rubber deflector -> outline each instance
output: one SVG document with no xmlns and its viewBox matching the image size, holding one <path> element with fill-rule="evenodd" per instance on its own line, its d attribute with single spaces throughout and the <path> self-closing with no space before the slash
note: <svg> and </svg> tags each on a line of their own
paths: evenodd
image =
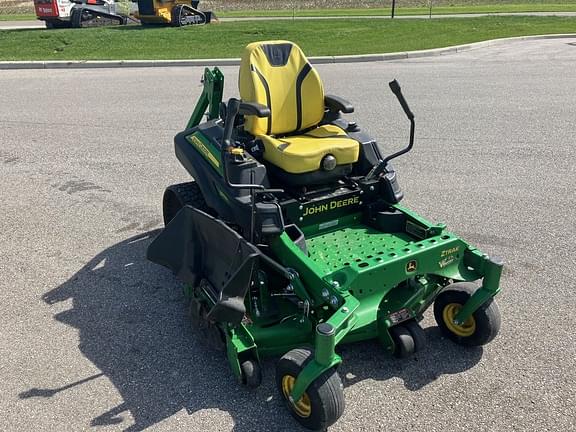
<svg viewBox="0 0 576 432">
<path fill-rule="evenodd" d="M 146 257 L 151 261 L 169 268 L 184 282 L 194 287 L 198 286 L 203 279 L 207 280 L 212 291 L 211 296 L 216 300 L 216 304 L 209 313 L 209 317 L 215 321 L 237 323 L 241 321 L 245 313 L 244 298 L 247 291 L 260 255 L 260 250 L 247 241 L 221 221 L 191 206 L 184 206 L 149 246 Z"/>
</svg>

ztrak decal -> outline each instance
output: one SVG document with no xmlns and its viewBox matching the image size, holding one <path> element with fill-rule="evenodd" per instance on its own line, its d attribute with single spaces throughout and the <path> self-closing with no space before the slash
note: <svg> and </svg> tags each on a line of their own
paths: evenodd
<svg viewBox="0 0 576 432">
<path fill-rule="evenodd" d="M 457 246 L 452 248 L 444 250 L 441 253 L 441 258 L 444 258 L 454 254 L 458 252 L 460 248 L 460 246 Z"/>
<path fill-rule="evenodd" d="M 316 205 L 309 206 L 304 209 L 303 217 L 320 213 L 352 205 L 359 204 L 360 202 L 360 196 L 356 196 L 352 197 L 338 200 L 334 200 L 329 202 Z"/>
<path fill-rule="evenodd" d="M 445 258 L 443 259 L 438 262 L 438 264 L 440 268 L 444 268 L 453 263 L 454 262 L 456 258 L 453 256 L 449 256 L 451 257 Z"/>
<path fill-rule="evenodd" d="M 452 248 L 443 250 L 440 255 L 440 260 L 438 264 L 440 268 L 444 268 L 453 263 L 458 257 L 457 253 L 460 249 L 460 245 Z"/>
</svg>

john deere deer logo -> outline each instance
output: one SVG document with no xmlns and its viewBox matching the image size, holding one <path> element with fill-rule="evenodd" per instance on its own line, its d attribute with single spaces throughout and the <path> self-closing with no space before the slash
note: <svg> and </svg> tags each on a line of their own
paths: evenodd
<svg viewBox="0 0 576 432">
<path fill-rule="evenodd" d="M 408 273 L 416 271 L 417 267 L 417 261 L 415 260 L 410 260 L 406 265 L 406 272 L 408 272 Z"/>
</svg>

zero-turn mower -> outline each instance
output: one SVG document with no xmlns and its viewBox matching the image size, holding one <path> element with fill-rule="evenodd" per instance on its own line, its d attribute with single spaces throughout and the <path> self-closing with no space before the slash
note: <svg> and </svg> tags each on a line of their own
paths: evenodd
<svg viewBox="0 0 576 432">
<path fill-rule="evenodd" d="M 390 161 L 413 148 L 415 120 L 396 80 L 389 84 L 410 122 L 409 146 L 385 157 L 375 140 L 340 115 L 353 112 L 353 106 L 342 98 L 325 94 L 318 74 L 296 44 L 284 40 L 248 44 L 243 54 L 239 77 L 240 97 L 221 104 L 224 78 L 218 68 L 204 70 L 204 90 L 185 130 L 175 136 L 176 156 L 195 181 L 168 187 L 163 196 L 164 231 L 150 244 L 147 258 L 170 269 L 184 282 L 193 320 L 206 334 L 209 342 L 224 349 L 232 370 L 241 383 L 255 388 L 262 380 L 260 360 L 263 356 L 282 355 L 276 367 L 276 385 L 290 412 L 303 426 L 317 431 L 334 423 L 344 411 L 343 385 L 337 371 L 341 359 L 336 349 L 339 344 L 378 338 L 387 353 L 404 358 L 423 348 L 426 336 L 418 323 L 431 305 L 441 333 L 460 345 L 477 346 L 490 342 L 500 330 L 500 315 L 493 296 L 498 293 L 503 263 L 485 254 L 439 225 L 430 222 L 399 204 L 403 196 Z"/>
</svg>

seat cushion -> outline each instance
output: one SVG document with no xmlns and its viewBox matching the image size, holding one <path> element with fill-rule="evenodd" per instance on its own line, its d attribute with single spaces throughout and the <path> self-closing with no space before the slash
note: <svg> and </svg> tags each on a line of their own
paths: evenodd
<svg viewBox="0 0 576 432">
<path fill-rule="evenodd" d="M 360 145 L 356 140 L 349 138 L 343 130 L 334 125 L 323 125 L 301 135 L 290 136 L 280 138 L 264 135 L 257 137 L 264 143 L 264 159 L 279 168 L 289 173 L 298 174 L 320 170 L 323 157 L 329 154 L 333 155 L 337 161 L 337 165 L 351 164 L 357 162 L 359 154 Z"/>
</svg>

